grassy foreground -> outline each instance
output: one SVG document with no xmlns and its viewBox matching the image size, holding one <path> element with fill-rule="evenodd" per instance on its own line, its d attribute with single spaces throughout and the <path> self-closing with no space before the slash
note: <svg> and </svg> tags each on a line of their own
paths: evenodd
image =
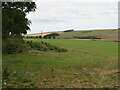
<svg viewBox="0 0 120 90">
<path fill-rule="evenodd" d="M 49 54 L 32 54 L 24 53 L 9 55 L 3 55 L 3 68 L 8 66 L 9 77 L 9 81 L 6 81 L 7 85 L 5 83 L 4 86 L 7 87 L 26 87 L 53 88 L 57 88 L 61 87 L 70 88 L 68 87 L 74 88 L 72 87 L 79 88 L 95 88 L 112 87 L 110 88 L 118 87 L 118 42 L 98 41 L 92 41 L 74 40 L 54 39 L 46 39 L 44 41 L 56 46 L 62 47 L 68 49 L 68 52 Z M 38 39 L 34 39 L 33 41 L 35 42 L 39 42 L 42 40 Z M 29 40 L 33 40 L 31 39 L 26 39 Z"/>
</svg>

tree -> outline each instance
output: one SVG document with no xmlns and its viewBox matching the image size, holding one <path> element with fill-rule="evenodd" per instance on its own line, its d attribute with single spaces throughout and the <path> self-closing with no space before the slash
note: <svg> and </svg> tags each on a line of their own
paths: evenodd
<svg viewBox="0 0 120 90">
<path fill-rule="evenodd" d="M 26 16 L 27 16 L 27 13 L 34 11 L 35 11 L 36 7 L 36 6 L 35 2 L 2 2 L 2 28 L 3 26 L 2 31 L 2 35 L 5 40 L 7 38 L 11 35 L 19 35 L 26 34 L 28 29 L 29 30 L 30 30 L 29 26 L 31 22 L 32 21 L 28 20 Z"/>
<path fill-rule="evenodd" d="M 50 33 L 52 34 L 45 35 L 44 38 L 56 38 L 54 37 L 58 36 L 60 35 L 58 33 Z"/>
</svg>

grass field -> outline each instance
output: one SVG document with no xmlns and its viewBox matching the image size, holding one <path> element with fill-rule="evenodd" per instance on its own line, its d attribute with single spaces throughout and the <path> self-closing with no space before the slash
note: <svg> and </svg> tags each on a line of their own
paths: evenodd
<svg viewBox="0 0 120 90">
<path fill-rule="evenodd" d="M 119 40 L 117 39 L 118 37 L 118 29 L 112 29 L 106 30 L 108 29 L 104 30 L 105 29 L 101 30 L 87 30 L 89 31 L 85 30 L 83 31 L 79 30 L 81 31 L 66 32 L 60 34 L 59 38 L 70 38 L 71 39 L 75 37 L 75 36 L 80 37 L 91 36 L 100 37 L 102 39 L 115 40 Z M 114 33 L 115 35 L 115 37 L 112 36 Z M 108 35 L 111 35 L 111 36 L 110 38 Z"/>
<path fill-rule="evenodd" d="M 47 42 L 53 45 L 65 48 L 69 49 L 68 50 L 67 52 L 50 54 L 32 54 L 24 53 L 9 55 L 3 55 L 3 68 L 8 66 L 9 75 L 10 79 L 8 83 L 10 88 L 11 87 L 32 87 L 36 86 L 40 88 L 58 88 L 62 87 L 69 88 L 95 88 L 112 87 L 110 88 L 118 87 L 118 42 L 102 41 L 90 41 L 92 40 L 86 41 L 82 40 L 56 39 L 45 39 L 44 42 Z M 42 40 L 38 39 L 28 39 L 26 40 L 31 40 L 35 42 L 39 42 Z M 24 82 L 25 80 L 29 82 Z M 24 83 L 24 85 L 22 84 L 20 83 Z"/>
</svg>

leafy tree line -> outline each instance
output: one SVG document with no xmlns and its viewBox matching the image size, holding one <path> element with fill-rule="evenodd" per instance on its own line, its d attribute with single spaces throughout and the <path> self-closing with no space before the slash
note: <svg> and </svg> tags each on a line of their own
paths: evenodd
<svg viewBox="0 0 120 90">
<path fill-rule="evenodd" d="M 31 22 L 32 21 L 28 20 L 27 15 L 29 12 L 34 12 L 36 8 L 36 6 L 35 2 L 2 2 L 2 37 L 3 39 L 7 39 L 10 35 L 16 35 L 14 36 L 18 35 L 21 36 L 19 35 L 26 34 L 28 29 L 29 30 L 30 30 L 29 26 Z"/>
</svg>

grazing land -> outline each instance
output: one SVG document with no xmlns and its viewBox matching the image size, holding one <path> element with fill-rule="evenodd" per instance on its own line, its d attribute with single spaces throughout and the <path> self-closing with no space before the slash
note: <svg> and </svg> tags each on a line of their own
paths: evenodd
<svg viewBox="0 0 120 90">
<path fill-rule="evenodd" d="M 80 40 L 60 39 L 43 39 L 43 41 L 55 46 L 59 46 L 59 47 L 68 49 L 68 51 L 66 52 L 58 53 L 50 52 L 53 54 L 45 53 L 36 53 L 38 54 L 32 53 L 27 54 L 29 53 L 10 54 L 12 55 L 4 54 L 3 57 L 3 68 L 8 67 L 7 72 L 9 75 L 9 80 L 5 82 L 8 83 L 8 87 L 26 87 L 53 88 L 101 88 L 105 87 L 106 88 L 110 88 L 119 87 L 118 84 L 118 73 L 119 75 L 118 66 L 118 42 L 106 41 L 94 41 L 90 40 L 88 41 L 84 40 Z M 26 41 L 41 42 L 41 40 L 39 39 L 25 39 Z M 4 87 L 6 87 L 5 84 L 4 82 Z"/>
<path fill-rule="evenodd" d="M 76 37 L 85 37 L 92 36 L 107 40 L 111 40 L 118 41 L 118 31 L 120 30 L 116 29 L 108 29 L 110 30 L 104 29 L 106 30 L 102 29 L 100 30 L 89 30 L 77 31 L 69 32 L 65 32 L 60 34 L 59 38 L 65 38 L 72 39 Z"/>
</svg>

